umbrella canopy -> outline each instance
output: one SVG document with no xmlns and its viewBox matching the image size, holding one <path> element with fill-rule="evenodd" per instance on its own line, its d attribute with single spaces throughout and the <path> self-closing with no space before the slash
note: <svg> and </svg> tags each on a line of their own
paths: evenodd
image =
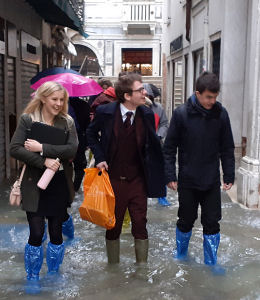
<svg viewBox="0 0 260 300">
<path fill-rule="evenodd" d="M 160 90 L 154 85 L 150 83 L 144 83 L 143 85 L 144 87 L 147 92 L 148 96 L 151 96 L 155 98 L 161 95 Z"/>
<path fill-rule="evenodd" d="M 81 75 L 81 74 L 76 71 L 75 71 L 71 69 L 66 69 L 62 67 L 55 67 L 47 69 L 46 69 L 38 73 L 30 80 L 31 85 L 32 85 L 42 78 L 50 75 L 54 75 L 64 73 L 71 73 Z"/>
<path fill-rule="evenodd" d="M 43 77 L 31 85 L 31 88 L 35 90 L 39 87 L 44 83 L 48 81 L 54 81 L 59 83 L 64 86 L 67 90 L 69 94 L 70 97 L 81 97 L 85 96 L 96 95 L 102 92 L 103 90 L 97 82 L 92 79 L 84 77 L 84 76 L 73 73 L 58 73 L 60 74 L 51 75 Z"/>
</svg>

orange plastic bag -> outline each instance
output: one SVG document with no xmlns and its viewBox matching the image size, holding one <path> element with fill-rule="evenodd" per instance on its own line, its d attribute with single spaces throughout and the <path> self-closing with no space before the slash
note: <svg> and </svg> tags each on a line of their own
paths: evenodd
<svg viewBox="0 0 260 300">
<path fill-rule="evenodd" d="M 114 214 L 115 206 L 115 198 L 114 194 L 109 178 L 108 173 L 105 171 L 100 172 L 98 168 L 88 168 L 84 170 L 85 174 L 83 185 L 84 189 L 84 199 L 79 209 L 80 215 L 82 219 L 103 227 L 107 229 L 112 229 L 115 225 L 115 212 Z"/>
</svg>

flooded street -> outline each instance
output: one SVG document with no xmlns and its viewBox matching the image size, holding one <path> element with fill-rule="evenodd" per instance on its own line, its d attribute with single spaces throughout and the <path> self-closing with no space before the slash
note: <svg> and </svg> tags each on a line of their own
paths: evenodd
<svg viewBox="0 0 260 300">
<path fill-rule="evenodd" d="M 115 300 L 128 299 L 168 299 L 231 300 L 240 299 L 247 300 L 260 299 L 260 211 L 252 211 L 243 209 L 238 205 L 231 202 L 226 194 L 222 194 L 222 208 L 223 218 L 221 224 L 221 238 L 218 262 L 226 268 L 226 276 L 214 276 L 203 262 L 202 229 L 198 218 L 194 229 L 189 246 L 190 261 L 181 263 L 174 261 L 172 257 L 172 252 L 175 246 L 175 227 L 178 204 L 175 193 L 169 191 L 168 198 L 173 205 L 169 207 L 160 207 L 155 199 L 148 199 L 149 264 L 145 267 L 135 266 L 134 241 L 130 233 L 121 234 L 121 261 L 119 266 L 107 266 L 106 259 L 104 234 L 105 230 L 90 223 L 81 220 L 78 211 L 83 195 L 77 195 L 71 210 L 75 226 L 75 232 L 76 238 L 73 244 L 67 246 L 64 260 L 60 270 L 61 275 L 57 282 L 50 282 L 45 276 L 47 268 L 45 260 L 40 274 L 41 278 L 42 293 L 34 296 L 24 294 L 25 273 L 24 269 L 23 254 L 28 235 L 28 229 L 24 212 L 9 206 L 7 199 L 7 192 L 2 189 L 1 193 L 0 242 L 0 299 L 89 299 L 94 300 L 111 299 Z"/>
</svg>

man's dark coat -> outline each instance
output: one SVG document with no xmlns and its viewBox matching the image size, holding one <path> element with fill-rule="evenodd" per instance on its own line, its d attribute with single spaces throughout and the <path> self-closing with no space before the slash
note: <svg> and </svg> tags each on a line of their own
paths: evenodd
<svg viewBox="0 0 260 300">
<path fill-rule="evenodd" d="M 153 112 L 148 108 L 144 106 L 137 107 L 136 113 L 140 113 L 141 117 L 142 117 L 145 130 L 145 142 L 140 154 L 144 169 L 145 177 L 147 188 L 148 197 L 161 197 L 165 196 L 165 184 L 164 169 L 163 156 L 159 139 L 155 132 L 155 124 Z M 112 157 L 110 152 L 111 148 L 111 141 L 114 133 L 113 129 L 115 120 L 116 110 L 120 108 L 118 102 L 108 104 L 97 107 L 96 116 L 87 129 L 87 136 L 88 144 L 94 155 L 96 165 L 105 160 L 110 166 Z M 138 138 L 138 132 L 137 134 L 137 140 Z"/>
<path fill-rule="evenodd" d="M 187 188 L 193 188 L 201 190 L 206 190 L 220 185 L 220 173 L 219 169 L 221 160 L 223 172 L 223 179 L 225 184 L 234 183 L 234 177 L 235 164 L 234 153 L 234 144 L 229 117 L 225 108 L 217 101 L 211 110 L 205 110 L 199 103 L 194 94 L 186 103 L 180 106 L 174 111 L 166 139 L 163 148 L 165 160 L 166 178 L 166 182 L 178 181 L 178 187 Z M 176 174 L 176 158 L 178 148 L 178 159 L 179 171 L 178 180 Z"/>
</svg>

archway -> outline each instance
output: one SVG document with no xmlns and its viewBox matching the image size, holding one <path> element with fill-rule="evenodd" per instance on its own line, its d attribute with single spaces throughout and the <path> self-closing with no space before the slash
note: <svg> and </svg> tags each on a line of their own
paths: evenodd
<svg viewBox="0 0 260 300">
<path fill-rule="evenodd" d="M 100 70 L 98 59 L 96 55 L 93 50 L 90 49 L 90 48 L 80 44 L 74 44 L 75 47 L 77 52 L 77 56 L 73 56 L 71 60 L 71 68 L 81 73 L 82 75 L 87 76 L 99 76 Z"/>
</svg>

